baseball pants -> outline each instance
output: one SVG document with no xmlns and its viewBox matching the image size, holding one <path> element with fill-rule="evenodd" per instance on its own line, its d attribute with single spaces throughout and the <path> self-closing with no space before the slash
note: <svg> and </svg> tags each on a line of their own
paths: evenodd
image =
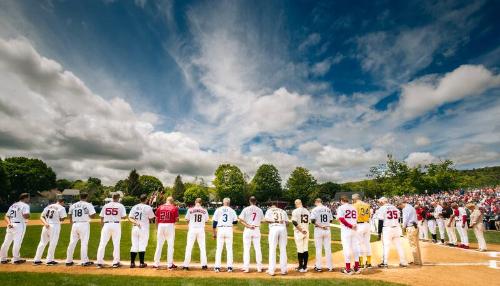
<svg viewBox="0 0 500 286">
<path fill-rule="evenodd" d="M 130 252 L 145 252 L 148 244 L 149 238 L 149 225 L 141 225 L 141 227 L 135 226 L 132 227 L 131 236 L 131 248 Z"/>
<path fill-rule="evenodd" d="M 245 228 L 243 234 L 243 248 L 244 252 L 243 257 L 243 269 L 248 270 L 250 265 L 250 250 L 253 242 L 255 253 L 255 257 L 258 271 L 262 269 L 262 255 L 260 242 L 261 236 L 260 229 L 261 228 L 257 227 L 254 229 Z"/>
<path fill-rule="evenodd" d="M 346 229 L 342 228 L 341 231 L 341 240 L 343 251 L 345 262 L 346 263 L 351 263 L 351 257 L 353 257 L 355 261 L 359 261 L 359 245 L 358 236 L 357 232 L 351 229 Z"/>
<path fill-rule="evenodd" d="M 445 223 L 443 219 L 437 218 L 439 219 L 436 219 L 437 226 L 439 231 L 440 237 L 441 240 L 445 240 Z"/>
<path fill-rule="evenodd" d="M 406 228 L 406 238 L 408 239 L 410 247 L 413 257 L 413 261 L 415 265 L 422 265 L 421 252 L 419 244 L 419 230 L 413 226 L 409 226 L 411 227 Z"/>
<path fill-rule="evenodd" d="M 67 250 L 67 256 L 66 263 L 73 262 L 74 251 L 79 240 L 80 240 L 80 251 L 81 263 L 85 263 L 89 261 L 88 254 L 88 243 L 90 235 L 90 224 L 87 222 L 73 222 L 70 237 L 70 241 Z"/>
<path fill-rule="evenodd" d="M 452 219 L 446 219 L 445 222 L 447 235 L 448 237 L 449 243 L 456 245 L 457 243 L 457 239 L 455 231 L 455 227 L 453 223 L 449 226 L 448 226 L 451 220 Z"/>
<path fill-rule="evenodd" d="M 478 242 L 479 249 L 482 250 L 487 250 L 487 247 L 486 242 L 484 238 L 484 227 L 483 223 L 477 223 L 473 228 L 474 233 Z"/>
<path fill-rule="evenodd" d="M 225 243 L 226 250 L 227 260 L 227 267 L 233 267 L 233 227 L 217 227 L 217 243 L 216 250 L 215 263 L 214 268 L 220 268 L 222 261 L 222 254 Z"/>
<path fill-rule="evenodd" d="M 101 234 L 100 241 L 97 253 L 97 264 L 104 264 L 104 258 L 105 250 L 106 246 L 110 239 L 112 239 L 113 247 L 113 264 L 116 264 L 120 262 L 120 251 L 121 229 L 121 223 L 105 223 L 102 229 Z"/>
<path fill-rule="evenodd" d="M 456 228 L 459 234 L 460 240 L 462 245 L 464 245 L 468 246 L 469 244 L 468 235 L 467 230 L 468 232 L 468 227 L 466 222 L 465 224 L 460 221 L 457 221 L 456 226 Z"/>
<path fill-rule="evenodd" d="M 326 229 L 327 230 L 316 227 L 315 226 L 314 233 L 315 246 L 316 252 L 315 267 L 321 270 L 322 266 L 322 252 L 323 248 L 325 249 L 326 263 L 328 269 L 332 269 L 333 265 L 332 261 L 331 244 L 331 235 L 330 228 Z"/>
<path fill-rule="evenodd" d="M 307 251 L 308 251 L 309 236 L 309 232 L 307 230 L 307 234 L 304 234 L 300 232 L 296 231 L 294 231 L 294 239 L 298 253 L 303 253 Z"/>
<path fill-rule="evenodd" d="M 400 227 L 383 227 L 382 233 L 383 247 L 383 263 L 387 265 L 391 245 L 394 244 L 397 250 L 401 264 L 406 264 L 405 254 L 403 248 L 401 244 L 400 237 L 402 235 L 402 231 Z"/>
<path fill-rule="evenodd" d="M 54 261 L 55 250 L 58 243 L 60 231 L 61 227 L 60 224 L 49 224 L 49 227 L 44 226 L 42 229 L 40 241 L 38 245 L 34 259 L 34 261 L 41 261 L 42 256 L 46 246 L 49 244 L 49 248 L 48 248 L 46 260 L 47 262 Z"/>
<path fill-rule="evenodd" d="M 195 241 L 197 241 L 200 251 L 200 261 L 202 266 L 207 266 L 207 259 L 205 239 L 205 229 L 202 227 L 198 228 L 191 228 L 188 230 L 187 239 L 186 249 L 185 254 L 185 258 L 183 266 L 188 267 L 191 261 L 192 251 Z"/>
<path fill-rule="evenodd" d="M 13 245 L 12 252 L 13 258 L 13 262 L 20 260 L 20 250 L 26 229 L 26 225 L 23 223 L 13 223 L 13 228 L 7 229 L 3 244 L 0 249 L 0 260 L 3 261 L 7 260 L 8 251 L 12 243 Z"/>
<path fill-rule="evenodd" d="M 360 252 L 360 256 L 371 256 L 371 246 L 370 242 L 371 234 L 371 228 L 370 223 L 367 222 L 363 223 L 358 223 L 357 226 L 356 232 L 358 236 L 358 240 Z"/>
<path fill-rule="evenodd" d="M 437 225 L 436 220 L 432 219 L 430 220 L 428 220 L 428 227 L 429 231 L 432 235 L 436 235 L 437 234 L 436 230 L 437 232 Z"/>
<path fill-rule="evenodd" d="M 154 257 L 154 266 L 159 267 L 163 248 L 165 241 L 167 241 L 167 267 L 171 267 L 173 264 L 174 247 L 175 235 L 175 223 L 159 223 L 157 231 L 157 244 Z"/>
<path fill-rule="evenodd" d="M 428 225 L 427 220 L 422 220 L 418 222 L 419 238 L 419 239 L 428 240 Z"/>
<path fill-rule="evenodd" d="M 281 273 L 287 273 L 287 254 L 286 250 L 287 240 L 287 230 L 285 226 L 281 225 L 269 225 L 269 234 L 268 238 L 269 244 L 269 262 L 268 273 L 274 274 L 276 269 L 276 257 L 277 247 L 279 246 L 280 257 L 279 259 L 280 265 L 280 269 Z"/>
</svg>

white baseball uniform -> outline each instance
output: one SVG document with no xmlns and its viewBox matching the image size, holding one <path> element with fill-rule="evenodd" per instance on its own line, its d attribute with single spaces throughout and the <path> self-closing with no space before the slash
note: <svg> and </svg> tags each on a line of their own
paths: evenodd
<svg viewBox="0 0 500 286">
<path fill-rule="evenodd" d="M 143 203 L 140 203 L 134 206 L 133 206 L 129 213 L 129 217 L 136 221 L 140 226 L 135 225 L 132 227 L 131 234 L 131 238 L 132 244 L 130 252 L 145 252 L 148 244 L 149 238 L 150 220 L 156 217 L 153 211 L 151 206 Z"/>
<path fill-rule="evenodd" d="M 42 229 L 40 241 L 38 245 L 34 259 L 35 262 L 40 261 L 46 246 L 49 244 L 46 260 L 49 262 L 54 261 L 55 251 L 56 247 L 58 243 L 61 226 L 61 220 L 67 217 L 66 208 L 57 203 L 55 203 L 48 206 L 42 211 L 41 216 L 44 217 L 49 226 L 43 226 Z"/>
<path fill-rule="evenodd" d="M 120 203 L 116 202 L 110 202 L 104 205 L 100 213 L 100 217 L 103 218 L 104 225 L 102 226 L 100 241 L 97 253 L 97 264 L 104 264 L 104 260 L 105 248 L 111 237 L 113 244 L 113 264 L 116 264 L 120 262 L 120 250 L 121 228 L 121 222 L 122 218 L 126 217 L 126 210 L 124 206 Z"/>
<path fill-rule="evenodd" d="M 214 268 L 221 268 L 222 252 L 225 243 L 226 248 L 227 258 L 227 267 L 233 267 L 233 222 L 237 222 L 237 215 L 235 211 L 231 208 L 227 206 L 223 206 L 218 208 L 215 212 L 213 216 L 213 221 L 217 221 L 217 242 L 215 262 Z"/>
<path fill-rule="evenodd" d="M 262 269 L 262 255 L 260 243 L 261 236 L 260 229 L 261 222 L 264 218 L 263 210 L 256 206 L 252 205 L 243 209 L 239 217 L 242 220 L 249 225 L 254 226 L 254 229 L 249 228 L 245 227 L 243 234 L 243 269 L 248 271 L 250 264 L 250 249 L 253 241 L 253 246 L 255 251 L 255 255 L 257 267 L 259 271 Z"/>
<path fill-rule="evenodd" d="M 293 210 L 291 219 L 297 223 L 297 226 L 300 226 L 303 231 L 304 229 L 307 233 L 305 234 L 299 231 L 297 227 L 294 227 L 294 238 L 298 253 L 303 253 L 308 251 L 309 238 L 309 234 L 310 212 L 306 208 L 302 207 Z"/>
<path fill-rule="evenodd" d="M 187 244 L 186 245 L 185 258 L 183 266 L 188 267 L 190 263 L 192 251 L 195 241 L 197 241 L 200 251 L 200 261 L 202 266 L 207 266 L 207 259 L 205 237 L 205 223 L 209 220 L 209 216 L 207 210 L 200 206 L 196 206 L 187 210 L 185 217 L 188 222 Z"/>
<path fill-rule="evenodd" d="M 268 273 L 274 276 L 276 265 L 276 250 L 279 244 L 280 258 L 280 270 L 283 274 L 287 273 L 287 254 L 286 250 L 287 240 L 287 231 L 286 224 L 288 221 L 288 217 L 285 211 L 279 208 L 275 207 L 271 207 L 266 211 L 265 215 L 265 219 L 269 224 L 269 262 Z"/>
<path fill-rule="evenodd" d="M 343 249 L 344 259 L 345 257 L 345 263 L 351 263 L 351 257 L 352 255 L 355 261 L 359 261 L 359 256 L 360 248 L 357 231 L 351 228 L 357 224 L 357 212 L 355 208 L 350 204 L 346 203 L 341 205 L 337 210 L 337 218 L 341 223 L 341 241 Z M 351 227 L 344 224 L 341 220 L 343 220 L 348 223 Z"/>
<path fill-rule="evenodd" d="M 458 209 L 459 213 L 459 217 L 456 218 L 456 228 L 459 234 L 460 240 L 462 245 L 468 246 L 469 244 L 467 230 L 468 232 L 468 227 L 466 219 L 467 217 L 467 213 L 464 207 L 459 207 Z"/>
<path fill-rule="evenodd" d="M 12 228 L 7 228 L 4 241 L 1 247 L 0 252 L 0 261 L 7 261 L 8 250 L 13 242 L 12 256 L 13 254 L 13 262 L 20 260 L 20 250 L 26 229 L 26 221 L 24 215 L 30 214 L 30 206 L 23 202 L 19 201 L 10 206 L 7 212 L 6 216 L 8 216 L 11 222 Z"/>
<path fill-rule="evenodd" d="M 96 213 L 95 209 L 92 204 L 85 201 L 80 201 L 70 206 L 68 214 L 71 218 L 72 224 L 70 240 L 67 250 L 67 256 L 66 263 L 70 263 L 73 262 L 73 256 L 75 248 L 79 239 L 81 243 L 80 248 L 81 263 L 83 264 L 89 262 L 88 253 L 88 243 L 90 235 L 90 224 L 91 216 Z"/>
<path fill-rule="evenodd" d="M 443 209 L 441 205 L 436 205 L 433 215 L 434 215 L 437 224 L 438 230 L 439 228 L 440 239 L 443 240 L 445 239 L 445 224 L 444 220 L 441 215 L 443 211 Z"/>
<path fill-rule="evenodd" d="M 332 260 L 331 245 L 331 236 L 330 225 L 333 219 L 332 211 L 327 206 L 321 205 L 314 208 L 311 212 L 311 220 L 315 220 L 315 225 L 319 225 L 319 227 L 315 226 L 314 231 L 314 236 L 316 252 L 316 256 L 315 267 L 321 270 L 322 266 L 321 259 L 322 261 L 322 251 L 324 247 L 325 253 L 327 266 L 328 270 L 333 268 Z M 320 228 L 325 227 L 328 229 Z"/>
<path fill-rule="evenodd" d="M 399 223 L 400 211 L 394 206 L 390 204 L 384 204 L 378 211 L 379 215 L 379 219 L 383 221 L 382 237 L 383 243 L 383 263 L 387 264 L 389 254 L 390 250 L 391 244 L 394 244 L 398 252 L 401 264 L 406 264 L 406 260 L 403 248 L 401 244 L 400 237 L 402 235 L 402 231 L 401 227 Z"/>
</svg>

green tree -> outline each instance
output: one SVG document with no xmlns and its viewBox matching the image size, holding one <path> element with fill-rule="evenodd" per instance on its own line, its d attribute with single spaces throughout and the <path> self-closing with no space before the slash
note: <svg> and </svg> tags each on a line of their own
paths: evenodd
<svg viewBox="0 0 500 286">
<path fill-rule="evenodd" d="M 223 199 L 225 197 L 229 197 L 234 205 L 242 205 L 246 202 L 247 193 L 246 195 L 247 187 L 243 174 L 237 166 L 229 164 L 220 164 L 215 173 L 215 178 L 213 182 L 216 190 L 217 195 L 219 199 Z"/>
<path fill-rule="evenodd" d="M 139 179 L 140 177 L 136 169 L 133 169 L 130 173 L 127 180 L 128 181 L 127 188 L 127 195 L 134 196 L 138 197 L 139 196 L 143 193 L 141 185 Z"/>
<path fill-rule="evenodd" d="M 161 181 L 157 178 L 153 176 L 147 175 L 141 175 L 139 179 L 143 192 L 147 194 L 150 194 L 155 191 L 159 191 L 163 190 L 163 185 Z"/>
<path fill-rule="evenodd" d="M 182 177 L 179 175 L 177 175 L 175 179 L 172 192 L 172 197 L 173 195 L 174 199 L 180 201 L 184 199 L 184 194 L 186 189 L 184 184 L 182 181 Z"/>
<path fill-rule="evenodd" d="M 87 185 L 87 182 L 85 181 L 79 180 L 75 180 L 77 181 L 74 181 L 71 188 L 76 189 L 81 191 L 86 189 Z"/>
<path fill-rule="evenodd" d="M 0 159 L 0 202 L 6 202 L 8 201 L 8 197 L 11 191 L 10 182 L 7 174 L 3 166 L 3 162 L 1 158 Z"/>
<path fill-rule="evenodd" d="M 256 173 L 251 183 L 251 188 L 254 196 L 261 202 L 265 202 L 269 200 L 276 200 L 282 197 L 281 177 L 277 169 L 274 165 L 268 164 L 263 164 L 258 168 Z"/>
<path fill-rule="evenodd" d="M 35 195 L 39 192 L 49 190 L 56 187 L 56 173 L 42 161 L 38 159 L 34 159 L 22 157 L 11 157 L 13 158 L 8 158 L 2 163 L 9 180 L 11 187 L 11 191 L 8 196 L 8 200 L 11 201 L 15 200 L 20 193 L 26 192 Z"/>
<path fill-rule="evenodd" d="M 56 182 L 56 188 L 60 191 L 62 191 L 66 189 L 70 189 L 72 187 L 73 183 L 72 181 L 65 179 L 58 179 Z"/>
<path fill-rule="evenodd" d="M 124 196 L 121 201 L 121 203 L 125 206 L 133 206 L 138 203 L 139 203 L 139 199 L 137 197 L 133 196 Z"/>
<path fill-rule="evenodd" d="M 207 187 L 206 186 L 198 185 L 190 185 L 192 186 L 188 187 L 184 193 L 184 202 L 188 204 L 193 204 L 197 197 L 202 199 L 204 203 L 208 202 L 209 198 L 209 191 Z"/>
<path fill-rule="evenodd" d="M 317 198 L 321 198 L 324 201 L 332 201 L 334 198 L 336 193 L 341 190 L 341 185 L 338 184 L 333 182 L 327 182 L 322 184 L 318 184 L 314 190 L 310 195 L 309 198 L 309 202 L 313 202 L 312 201 Z"/>
<path fill-rule="evenodd" d="M 127 195 L 128 191 L 128 180 L 126 179 L 117 181 L 114 187 L 114 191 L 116 192 L 120 191 Z"/>
<path fill-rule="evenodd" d="M 292 173 L 287 181 L 286 186 L 286 191 L 285 195 L 289 202 L 292 202 L 296 199 L 300 199 L 304 202 L 308 202 L 308 200 L 311 194 L 315 189 L 317 184 L 316 180 L 310 173 L 308 169 L 301 167 L 297 167 Z"/>
</svg>

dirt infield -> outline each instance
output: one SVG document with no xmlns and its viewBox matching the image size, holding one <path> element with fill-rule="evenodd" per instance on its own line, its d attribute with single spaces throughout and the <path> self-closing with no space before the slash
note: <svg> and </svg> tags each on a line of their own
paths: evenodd
<svg viewBox="0 0 500 286">
<path fill-rule="evenodd" d="M 411 285 L 480 285 L 485 284 L 494 285 L 500 273 L 499 268 L 499 253 L 493 251 L 481 253 L 476 251 L 451 248 L 422 242 L 422 253 L 424 260 L 424 266 L 420 267 L 412 266 L 404 269 L 397 266 L 398 260 L 396 252 L 392 249 L 389 260 L 390 268 L 382 270 L 374 268 L 364 271 L 361 275 L 349 276 L 342 275 L 339 271 L 343 257 L 341 252 L 334 253 L 335 272 L 329 272 L 315 273 L 311 271 L 303 274 L 290 270 L 288 275 L 271 277 L 263 273 L 252 273 L 248 274 L 237 271 L 230 273 L 215 273 L 211 271 L 203 271 L 195 267 L 188 272 L 180 270 L 156 270 L 151 268 L 143 269 L 132 269 L 124 267 L 119 269 L 106 268 L 98 269 L 91 267 L 84 268 L 79 266 L 69 268 L 62 265 L 58 266 L 33 266 L 29 264 L 21 265 L 0 265 L 0 272 L 43 272 L 72 274 L 111 275 L 153 276 L 170 277 L 193 277 L 208 278 L 212 277 L 246 279 L 258 278 L 273 279 L 329 278 L 344 279 L 369 279 L 400 283 Z M 371 244 L 373 249 L 373 263 L 380 262 L 381 252 L 381 242 L 376 242 Z M 500 245 L 492 245 L 492 249 L 499 249 Z M 409 252 L 407 250 L 407 257 L 411 257 Z M 236 270 L 239 265 L 235 265 Z"/>
</svg>

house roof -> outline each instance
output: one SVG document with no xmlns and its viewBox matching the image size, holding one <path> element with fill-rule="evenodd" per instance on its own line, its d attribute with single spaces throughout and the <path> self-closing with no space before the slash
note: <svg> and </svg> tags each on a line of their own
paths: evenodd
<svg viewBox="0 0 500 286">
<path fill-rule="evenodd" d="M 67 195 L 76 196 L 80 194 L 80 190 L 74 189 L 65 189 L 62 193 L 62 195 Z"/>
</svg>

